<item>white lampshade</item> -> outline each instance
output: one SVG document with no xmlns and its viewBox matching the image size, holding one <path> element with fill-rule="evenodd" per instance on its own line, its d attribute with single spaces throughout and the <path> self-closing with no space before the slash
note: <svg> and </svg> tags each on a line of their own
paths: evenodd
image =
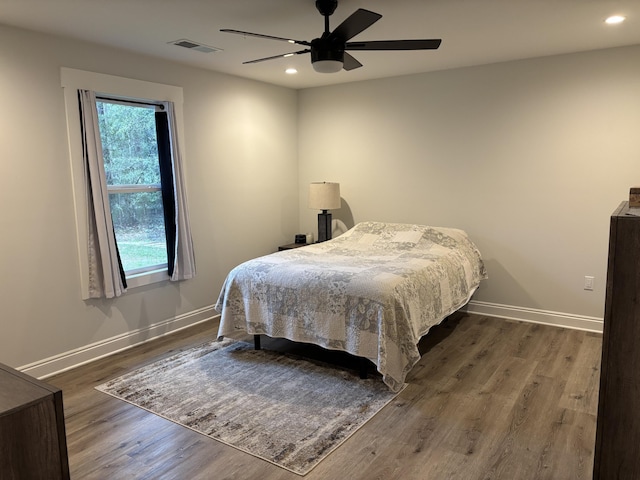
<svg viewBox="0 0 640 480">
<path fill-rule="evenodd" d="M 324 182 L 312 182 L 309 187 L 309 197 L 308 206 L 313 209 L 322 210 L 338 209 L 341 205 L 340 190 L 340 183 Z"/>
</svg>

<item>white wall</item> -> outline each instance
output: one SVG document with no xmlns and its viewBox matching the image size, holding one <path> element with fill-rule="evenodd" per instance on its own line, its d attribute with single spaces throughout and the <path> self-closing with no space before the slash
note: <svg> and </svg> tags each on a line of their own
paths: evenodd
<svg viewBox="0 0 640 480">
<path fill-rule="evenodd" d="M 290 242 L 298 229 L 297 150 L 297 95 L 296 91 L 196 69 L 81 42 L 0 26 L 0 193 L 1 255 L 0 260 L 0 362 L 16 367 L 34 366 L 29 373 L 41 374 L 214 315 L 212 308 L 228 270 L 243 260 L 275 251 L 278 245 Z M 179 86 L 184 88 L 186 176 L 198 273 L 195 279 L 177 283 L 163 283 L 135 289 L 115 301 L 81 301 L 70 170 L 60 70 L 62 66 Z M 51 364 L 40 368 L 42 361 L 54 357 Z"/>
<path fill-rule="evenodd" d="M 640 46 L 513 62 L 305 90 L 301 92 L 299 102 L 300 223 L 302 231 L 316 231 L 316 213 L 306 207 L 307 186 L 310 181 L 340 181 L 344 207 L 332 213 L 347 224 L 367 220 L 420 223 L 464 228 L 482 251 L 490 276 L 474 297 L 484 311 L 554 323 L 558 313 L 562 323 L 571 324 L 575 315 L 580 327 L 598 329 L 603 316 L 609 217 L 619 203 L 628 198 L 629 187 L 640 184 Z M 595 276 L 595 291 L 583 291 L 584 275 Z"/>
<path fill-rule="evenodd" d="M 633 185 L 640 185 L 640 88 L 639 46 L 296 91 L 183 66 L 96 45 L 0 26 L 0 223 L 3 229 L 0 238 L 0 362 L 40 375 L 208 317 L 227 271 L 243 260 L 273 251 L 279 244 L 291 242 L 294 233 L 316 231 L 316 213 L 305 206 L 309 181 L 340 181 L 344 205 L 333 216 L 349 225 L 365 219 L 464 227 L 482 250 L 491 277 L 475 295 L 476 309 L 542 321 L 560 317 L 559 323 L 584 325 L 603 316 L 609 216 Z M 198 269 L 196 280 L 139 288 L 113 301 L 81 301 L 63 97 L 59 76 L 61 66 L 180 86 L 184 88 L 186 175 Z M 594 292 L 582 290 L 584 275 L 596 276 Z"/>
</svg>

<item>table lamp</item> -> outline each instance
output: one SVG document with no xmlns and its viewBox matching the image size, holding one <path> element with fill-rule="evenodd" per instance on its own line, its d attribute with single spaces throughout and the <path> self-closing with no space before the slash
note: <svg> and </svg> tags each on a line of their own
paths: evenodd
<svg viewBox="0 0 640 480">
<path fill-rule="evenodd" d="M 309 196 L 308 207 L 323 211 L 318 214 L 318 242 L 322 242 L 331 239 L 332 235 L 332 215 L 327 211 L 331 209 L 337 209 L 341 207 L 340 188 L 339 183 L 325 182 L 312 182 L 309 187 Z"/>
</svg>

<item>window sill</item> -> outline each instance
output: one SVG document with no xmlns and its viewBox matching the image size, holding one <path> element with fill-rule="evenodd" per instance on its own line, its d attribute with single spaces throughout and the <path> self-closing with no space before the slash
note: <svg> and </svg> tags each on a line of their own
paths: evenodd
<svg viewBox="0 0 640 480">
<path fill-rule="evenodd" d="M 129 276 L 126 277 L 127 284 L 127 288 L 129 289 L 169 280 L 168 272 L 165 267 L 165 269 L 160 269 L 148 272 L 141 273 Z"/>
</svg>

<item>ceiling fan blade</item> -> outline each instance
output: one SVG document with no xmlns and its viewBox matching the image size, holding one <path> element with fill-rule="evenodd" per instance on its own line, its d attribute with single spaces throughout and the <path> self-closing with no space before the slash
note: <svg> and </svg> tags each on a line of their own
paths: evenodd
<svg viewBox="0 0 640 480">
<path fill-rule="evenodd" d="M 346 42 L 372 25 L 383 16 L 365 9 L 359 9 L 346 19 L 331 32 L 328 38 L 333 39 L 337 39 L 342 42 Z"/>
<path fill-rule="evenodd" d="M 359 61 L 352 56 L 346 52 L 344 52 L 343 67 L 343 69 L 347 71 L 355 69 L 363 66 Z"/>
<path fill-rule="evenodd" d="M 419 40 L 393 40 L 375 41 L 353 42 L 347 43 L 345 49 L 348 50 L 414 50 L 435 49 L 439 48 L 442 39 L 421 39 Z"/>
<path fill-rule="evenodd" d="M 243 62 L 243 64 L 248 64 L 257 63 L 261 62 L 275 59 L 288 57 L 301 54 L 308 53 L 312 50 L 309 49 L 299 51 L 267 57 L 257 59 Z"/>
<path fill-rule="evenodd" d="M 225 33 L 229 33 L 236 34 L 244 36 L 250 36 L 260 38 L 275 40 L 280 41 L 284 41 L 289 43 L 302 45 L 309 46 L 310 42 L 305 41 L 273 36 L 262 34 L 255 33 L 236 30 L 230 29 L 221 29 L 220 31 Z"/>
</svg>

